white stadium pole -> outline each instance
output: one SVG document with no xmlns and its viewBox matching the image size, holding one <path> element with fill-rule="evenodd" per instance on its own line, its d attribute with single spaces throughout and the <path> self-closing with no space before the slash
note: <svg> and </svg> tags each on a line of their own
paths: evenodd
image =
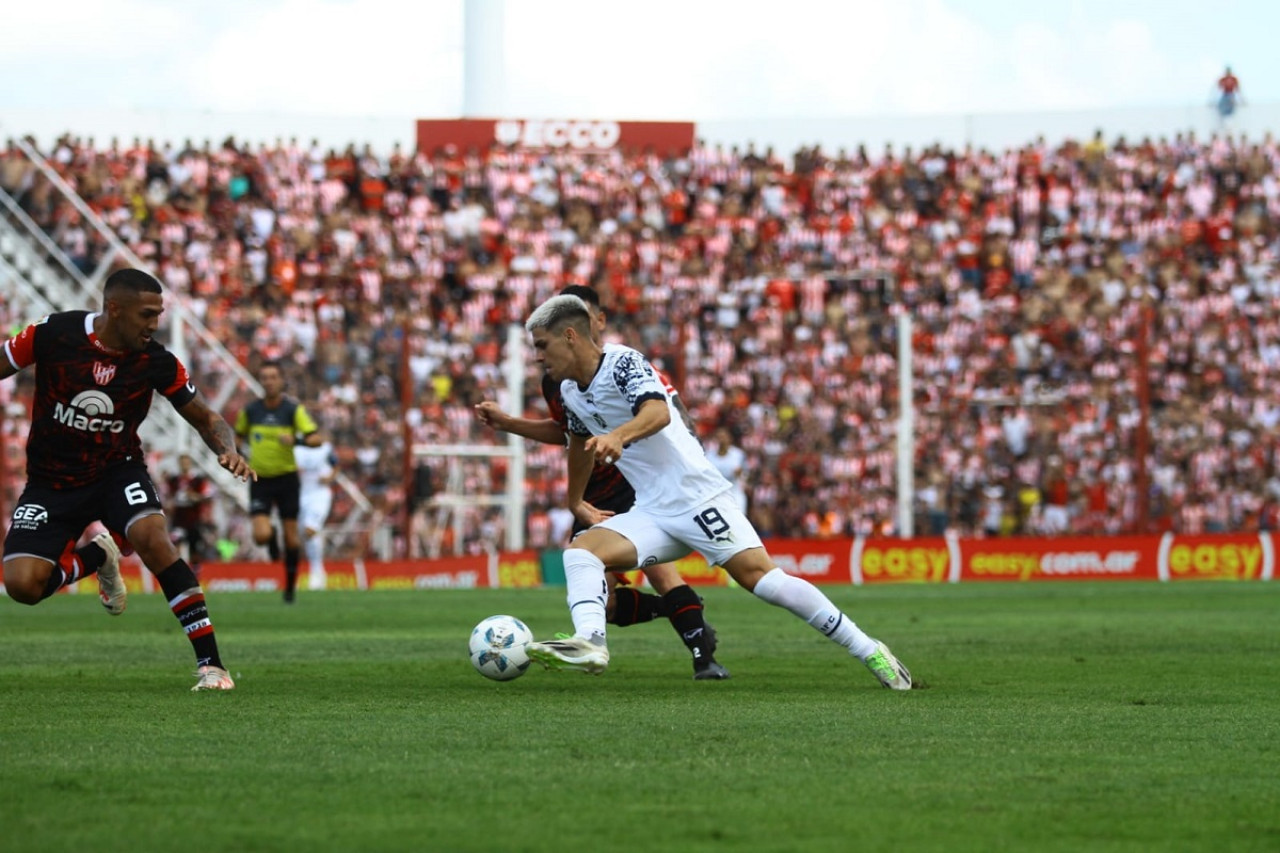
<svg viewBox="0 0 1280 853">
<path fill-rule="evenodd" d="M 508 549 L 515 551 L 523 550 L 525 531 L 525 488 L 526 460 L 524 439 L 513 433 L 507 433 L 507 445 L 510 453 L 504 504 Z M 506 355 L 504 370 L 507 386 L 507 412 L 517 417 L 523 416 L 523 394 L 525 371 L 525 331 L 521 325 L 512 323 L 508 328 Z"/>
<path fill-rule="evenodd" d="M 898 343 L 899 413 L 896 460 L 897 464 L 897 495 L 898 535 L 904 539 L 914 536 L 914 410 L 912 344 L 912 318 L 905 309 L 897 318 Z"/>
<path fill-rule="evenodd" d="M 505 0 L 464 0 L 464 43 L 463 118 L 505 118 Z"/>
</svg>

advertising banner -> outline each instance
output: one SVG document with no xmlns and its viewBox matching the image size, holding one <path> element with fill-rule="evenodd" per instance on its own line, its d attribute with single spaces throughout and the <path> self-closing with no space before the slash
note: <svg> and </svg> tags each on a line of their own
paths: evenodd
<svg viewBox="0 0 1280 853">
<path fill-rule="evenodd" d="M 483 588 L 492 586 L 489 557 L 484 556 L 463 556 L 424 560 L 370 561 L 326 560 L 326 589 L 416 589 Z M 255 562 L 205 563 L 200 572 L 201 585 L 208 591 L 280 591 L 283 587 L 283 569 L 279 563 Z M 300 567 L 300 589 L 307 589 L 307 569 L 305 564 Z M 126 574 L 126 581 L 131 591 L 135 588 Z"/>
<path fill-rule="evenodd" d="M 1034 538 L 1029 537 L 959 540 L 960 566 L 959 581 L 1104 580 L 1122 580 L 1155 579 L 1159 577 L 1158 562 L 1160 538 L 1153 536 Z"/>
<path fill-rule="evenodd" d="M 493 145 L 529 150 L 565 150 L 587 152 L 600 152 L 618 149 L 637 152 L 651 151 L 664 157 L 687 154 L 695 142 L 695 125 L 691 122 L 655 122 L 582 119 L 457 119 L 453 120 L 418 120 L 417 125 L 417 144 L 420 151 L 432 155 L 451 145 L 461 154 L 472 148 L 484 153 Z"/>
<path fill-rule="evenodd" d="M 875 538 L 817 540 L 769 539 L 765 543 L 777 567 L 819 585 L 850 584 L 1070 580 L 1275 580 L 1279 533 L 1260 533 L 1146 536 L 970 539 L 944 538 L 895 539 Z M 530 550 L 483 555 L 395 561 L 326 560 L 327 589 L 404 589 L 531 588 L 564 583 L 563 577 L 543 578 L 547 554 Z M 277 563 L 258 562 L 204 563 L 199 578 L 205 589 L 212 592 L 242 591 L 279 592 L 283 584 L 283 568 Z M 678 573 L 692 586 L 724 586 L 733 583 L 721 567 L 709 565 L 695 552 L 675 562 Z M 121 574 L 131 594 L 159 591 L 154 578 L 133 555 L 121 559 Z M 96 593 L 96 585 L 90 581 L 62 591 L 76 593 Z M 631 584 L 647 585 L 643 573 L 637 570 L 624 574 Z M 308 569 L 302 565 L 300 583 L 305 589 Z"/>
<path fill-rule="evenodd" d="M 407 560 L 380 562 L 367 562 L 363 564 L 368 589 L 459 589 L 489 587 L 488 557 L 482 556 L 462 556 L 458 557 L 444 557 L 431 560 Z"/>
<path fill-rule="evenodd" d="M 941 583 L 954 580 L 953 573 L 958 570 L 959 553 L 954 541 L 939 537 L 906 540 L 896 539 L 858 539 L 853 547 L 852 574 L 854 583 L 911 582 L 916 583 Z"/>
<path fill-rule="evenodd" d="M 497 555 L 496 581 L 495 586 L 507 588 L 522 588 L 539 587 L 543 582 L 539 552 L 531 550 L 517 552 L 502 552 Z"/>
<path fill-rule="evenodd" d="M 279 563 L 256 562 L 239 563 L 207 563 L 201 566 L 199 577 L 200 583 L 206 592 L 281 592 L 285 581 L 283 568 Z M 330 571 L 329 580 L 332 588 L 355 588 L 354 574 L 348 570 L 345 584 L 343 578 Z M 158 590 L 158 584 L 148 577 L 150 573 L 143 570 L 140 575 Z M 306 587 L 306 570 L 303 568 L 299 586 Z M 128 575 L 124 575 L 131 592 L 133 588 L 128 582 Z"/>
<path fill-rule="evenodd" d="M 1168 534 L 1161 548 L 1168 556 L 1161 561 L 1161 580 L 1258 580 L 1274 578 L 1274 533 L 1253 534 L 1206 534 L 1202 535 Z"/>
<path fill-rule="evenodd" d="M 787 539 L 770 539 L 764 543 L 776 566 L 791 574 L 802 577 L 815 584 L 851 584 L 850 561 L 853 540 L 842 538 L 825 540 Z"/>
</svg>

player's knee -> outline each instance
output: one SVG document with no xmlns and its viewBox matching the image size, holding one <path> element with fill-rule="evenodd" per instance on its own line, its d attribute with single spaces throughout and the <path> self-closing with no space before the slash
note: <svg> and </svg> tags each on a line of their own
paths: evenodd
<svg viewBox="0 0 1280 853">
<path fill-rule="evenodd" d="M 611 568 L 607 553 L 600 547 L 599 543 L 593 540 L 584 541 L 579 537 L 562 553 L 566 564 L 583 564 L 588 565 L 598 561 L 603 563 L 606 571 Z"/>
<path fill-rule="evenodd" d="M 776 568 L 764 548 L 756 548 L 740 553 L 728 561 L 723 566 L 728 574 L 742 587 L 748 591 L 753 591 L 756 585 L 764 575 Z"/>
<path fill-rule="evenodd" d="M 38 604 L 44 597 L 45 582 L 35 577 L 12 578 L 6 575 L 5 580 L 5 591 L 10 598 L 19 604 L 30 605 Z"/>
<path fill-rule="evenodd" d="M 48 583 L 50 572 L 57 569 L 47 563 L 43 569 L 39 562 L 28 558 L 17 558 L 4 563 L 3 574 L 4 592 L 16 602 L 27 605 L 35 605 L 44 598 L 45 588 Z"/>
<path fill-rule="evenodd" d="M 664 594 L 678 587 L 685 585 L 685 581 L 672 564 L 665 563 L 647 567 L 643 571 L 651 585 L 658 594 Z"/>
<path fill-rule="evenodd" d="M 178 552 L 163 522 L 144 524 L 140 522 L 131 527 L 129 533 L 129 541 L 143 563 L 154 571 L 162 570 L 178 558 Z"/>
</svg>

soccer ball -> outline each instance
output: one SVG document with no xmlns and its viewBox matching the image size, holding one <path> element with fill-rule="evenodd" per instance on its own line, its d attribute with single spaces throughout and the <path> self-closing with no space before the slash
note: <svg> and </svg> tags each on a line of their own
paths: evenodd
<svg viewBox="0 0 1280 853">
<path fill-rule="evenodd" d="M 495 615 L 482 620 L 472 631 L 469 642 L 470 660 L 475 669 L 487 678 L 500 681 L 512 680 L 524 674 L 530 664 L 526 650 L 527 644 L 533 641 L 532 631 L 520 620 L 508 615 Z"/>
</svg>

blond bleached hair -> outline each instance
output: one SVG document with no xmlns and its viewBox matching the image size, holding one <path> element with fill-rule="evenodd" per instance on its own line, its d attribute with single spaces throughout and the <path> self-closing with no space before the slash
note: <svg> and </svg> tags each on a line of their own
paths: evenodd
<svg viewBox="0 0 1280 853">
<path fill-rule="evenodd" d="M 577 296 L 561 294 L 551 297 L 535 309 L 526 322 L 525 329 L 531 333 L 540 328 L 555 332 L 567 325 L 573 325 L 590 339 L 591 323 L 591 314 L 587 303 Z"/>
</svg>

